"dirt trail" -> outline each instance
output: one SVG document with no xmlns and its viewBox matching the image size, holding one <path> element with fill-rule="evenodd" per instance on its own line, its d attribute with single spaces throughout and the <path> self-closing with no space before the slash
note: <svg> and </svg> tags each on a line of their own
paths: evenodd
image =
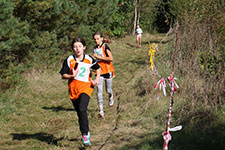
<svg viewBox="0 0 225 150">
<path fill-rule="evenodd" d="M 92 132 L 92 136 L 91 140 L 93 144 L 92 147 L 87 149 L 102 150 L 109 150 L 118 148 L 128 143 L 132 137 L 134 132 L 137 132 L 142 129 L 129 128 L 128 124 L 132 123 L 132 119 L 137 116 L 131 116 L 134 110 L 127 110 L 130 109 L 134 109 L 138 110 L 140 108 L 133 108 L 133 106 L 137 100 L 136 91 L 138 87 L 135 87 L 136 80 L 146 66 L 146 59 L 145 61 L 147 45 L 141 48 L 137 48 L 131 43 L 124 43 L 124 46 L 121 41 L 121 43 L 114 43 L 110 44 L 113 50 L 114 60 L 114 64 L 116 71 L 116 76 L 113 81 L 113 88 L 116 102 L 113 107 L 108 107 L 108 99 L 106 93 L 104 98 L 105 120 L 102 120 L 95 117 L 96 121 L 91 119 L 90 124 Z M 96 109 L 96 92 L 93 93 L 92 101 L 89 106 L 89 109 Z M 114 48 L 118 45 L 121 45 L 121 47 L 117 49 Z M 129 117 L 131 118 L 129 123 Z"/>
</svg>

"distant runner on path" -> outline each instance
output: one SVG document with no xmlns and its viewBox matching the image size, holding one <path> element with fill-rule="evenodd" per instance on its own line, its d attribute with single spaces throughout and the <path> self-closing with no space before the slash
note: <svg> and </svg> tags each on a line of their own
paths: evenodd
<svg viewBox="0 0 225 150">
<path fill-rule="evenodd" d="M 140 29 L 140 25 L 137 25 L 136 30 L 136 35 L 137 33 L 136 37 L 137 47 L 141 47 L 142 34 L 143 32 L 141 28 Z"/>
</svg>

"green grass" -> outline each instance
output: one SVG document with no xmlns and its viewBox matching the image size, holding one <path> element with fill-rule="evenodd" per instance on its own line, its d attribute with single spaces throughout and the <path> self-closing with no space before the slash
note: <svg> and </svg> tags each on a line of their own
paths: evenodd
<svg viewBox="0 0 225 150">
<path fill-rule="evenodd" d="M 115 40 L 109 45 L 112 50 L 114 58 L 114 64 L 116 76 L 113 81 L 113 88 L 116 102 L 114 107 L 109 107 L 106 93 L 104 90 L 104 98 L 105 120 L 98 118 L 98 109 L 96 93 L 96 87 L 93 93 L 88 109 L 92 147 L 86 149 L 103 150 L 157 150 L 162 149 L 163 143 L 162 134 L 165 130 L 168 114 L 169 100 L 169 96 L 165 97 L 161 93 L 160 100 L 156 100 L 158 91 L 153 89 L 154 84 L 158 81 L 157 77 L 152 75 L 151 71 L 147 69 L 149 65 L 148 50 L 148 42 L 153 41 L 158 42 L 164 35 L 151 35 L 147 34 L 143 36 L 143 43 L 142 48 L 136 48 L 135 37 L 131 36 Z M 79 150 L 84 149 L 81 142 L 81 138 L 76 114 L 70 101 L 67 90 L 67 81 L 62 80 L 58 72 L 61 66 L 61 62 L 57 62 L 55 70 L 51 69 L 38 71 L 32 70 L 22 76 L 26 79 L 14 88 L 7 91 L 0 96 L 0 124 L 1 128 L 0 137 L 0 149 L 5 150 L 70 150 L 75 149 Z M 185 92 L 180 92 L 187 81 L 179 80 L 181 86 L 174 96 L 174 102 L 171 126 L 183 125 L 183 130 L 176 132 L 172 132 L 173 139 L 169 146 L 169 149 L 186 150 L 212 150 L 210 149 L 220 150 L 224 149 L 223 142 L 225 135 L 225 131 L 224 106 L 213 113 L 205 108 L 204 105 L 194 103 L 186 98 Z M 167 43 L 162 46 L 156 56 L 155 62 L 158 70 L 162 76 L 166 76 L 171 73 L 168 47 Z M 169 89 L 167 93 L 169 95 Z"/>
</svg>

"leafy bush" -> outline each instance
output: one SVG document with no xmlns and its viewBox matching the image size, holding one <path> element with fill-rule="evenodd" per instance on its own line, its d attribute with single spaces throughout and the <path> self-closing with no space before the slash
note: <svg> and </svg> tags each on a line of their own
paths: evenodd
<svg viewBox="0 0 225 150">
<path fill-rule="evenodd" d="M 193 87 L 196 87 L 196 83 L 187 85 L 187 91 L 192 91 L 192 93 L 187 94 L 187 97 L 192 97 L 192 100 L 198 100 L 212 106 L 216 106 L 224 104 L 223 90 L 224 84 L 224 56 L 225 58 L 224 50 L 224 46 L 223 42 L 225 32 L 223 23 L 224 18 L 222 17 L 224 14 L 224 2 L 218 0 L 214 1 L 206 0 L 200 0 L 194 1 L 190 0 L 184 1 L 176 0 L 169 2 L 170 7 L 170 11 L 174 19 L 178 20 L 180 24 L 180 29 L 179 31 L 180 39 L 178 55 L 178 60 L 177 64 L 179 64 L 178 68 L 180 72 L 187 77 L 186 80 L 202 80 L 203 83 L 201 89 L 197 89 L 193 90 Z M 201 94 L 201 98 L 199 97 Z"/>
</svg>

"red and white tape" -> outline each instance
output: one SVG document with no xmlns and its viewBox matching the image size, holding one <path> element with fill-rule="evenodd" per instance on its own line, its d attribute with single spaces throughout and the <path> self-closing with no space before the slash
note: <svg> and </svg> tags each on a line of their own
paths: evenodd
<svg viewBox="0 0 225 150">
<path fill-rule="evenodd" d="M 161 78 L 154 87 L 156 89 L 157 89 L 159 85 L 159 93 L 157 97 L 157 100 L 159 100 L 160 94 L 161 89 L 163 89 L 164 96 L 166 96 L 166 86 L 165 79 L 163 78 Z"/>
<path fill-rule="evenodd" d="M 178 88 L 179 88 L 178 84 L 176 82 L 177 78 L 173 78 L 173 74 L 172 73 L 169 77 L 168 75 L 167 81 L 168 79 L 168 83 L 171 88 L 172 84 L 172 80 L 174 85 L 173 86 L 175 92 L 177 87 Z"/>
<path fill-rule="evenodd" d="M 180 87 L 176 84 L 175 83 L 175 78 L 173 78 L 173 72 L 172 75 L 169 76 L 168 79 L 169 84 L 171 88 L 170 97 L 170 103 L 168 115 L 167 127 L 166 131 L 162 133 L 164 141 L 163 150 L 168 150 L 168 146 L 169 142 L 172 138 L 171 133 L 170 135 L 170 131 L 177 131 L 182 129 L 182 128 L 181 124 L 180 126 L 173 127 L 175 128 L 170 128 L 170 123 L 172 114 L 173 98 L 173 94 L 176 89 L 174 85 L 175 84 L 178 89 Z"/>
</svg>

